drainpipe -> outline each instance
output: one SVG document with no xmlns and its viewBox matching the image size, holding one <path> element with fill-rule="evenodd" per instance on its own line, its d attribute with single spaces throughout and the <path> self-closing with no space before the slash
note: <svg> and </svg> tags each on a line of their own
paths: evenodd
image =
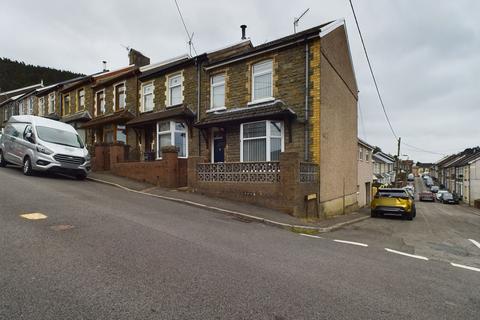
<svg viewBox="0 0 480 320">
<path fill-rule="evenodd" d="M 197 122 L 200 121 L 200 100 L 201 94 L 200 96 L 201 90 L 201 65 L 198 60 L 198 56 L 196 59 L 197 71 Z M 201 135 L 199 131 L 198 134 L 198 156 L 201 156 Z"/>
<path fill-rule="evenodd" d="M 304 141 L 305 149 L 304 147 L 305 152 L 304 157 L 305 161 L 309 161 L 309 135 L 310 137 L 309 128 L 309 64 L 309 51 L 308 40 L 305 40 L 305 96 L 305 120 L 304 133 L 305 143 Z"/>
</svg>

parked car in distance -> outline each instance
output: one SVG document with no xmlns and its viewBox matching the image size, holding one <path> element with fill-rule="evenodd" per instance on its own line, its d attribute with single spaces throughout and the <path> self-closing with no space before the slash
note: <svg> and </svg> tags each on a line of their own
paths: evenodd
<svg viewBox="0 0 480 320">
<path fill-rule="evenodd" d="M 382 189 L 379 189 L 371 203 L 371 217 L 376 217 L 382 215 L 399 215 L 408 220 L 412 220 L 416 215 L 416 210 L 413 195 L 406 190 L 401 188 L 386 188 Z"/>
<path fill-rule="evenodd" d="M 70 125 L 41 117 L 33 116 L 12 116 L 7 123 L 2 137 L 0 140 L 0 167 L 4 167 L 10 163 L 22 166 L 24 175 L 30 175 L 35 171 L 58 172 L 72 175 L 81 180 L 86 178 L 91 169 L 90 156 L 86 147 L 74 128 Z"/>
<path fill-rule="evenodd" d="M 410 173 L 409 175 L 408 173 L 407 180 L 408 181 L 414 181 L 414 177 L 415 178 L 413 174 L 414 173 Z"/>
<path fill-rule="evenodd" d="M 419 196 L 419 200 L 422 201 L 429 201 L 434 202 L 435 200 L 435 196 L 432 192 L 428 191 L 422 191 L 424 192 L 420 192 Z"/>
<path fill-rule="evenodd" d="M 436 193 L 436 197 L 438 201 L 441 201 L 442 199 L 443 194 L 448 193 L 449 193 L 448 190 L 440 190 Z"/>
<path fill-rule="evenodd" d="M 459 202 L 458 197 L 450 193 L 444 193 L 442 196 L 442 203 L 447 204 L 459 204 Z"/>
<path fill-rule="evenodd" d="M 433 185 L 430 189 L 431 192 L 436 193 L 439 191 L 439 187 L 434 185 L 434 187 Z"/>
</svg>

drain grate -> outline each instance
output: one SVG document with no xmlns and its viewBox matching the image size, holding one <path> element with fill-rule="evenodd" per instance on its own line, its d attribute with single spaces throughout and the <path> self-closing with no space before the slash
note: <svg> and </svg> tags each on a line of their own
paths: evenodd
<svg viewBox="0 0 480 320">
<path fill-rule="evenodd" d="M 72 225 L 68 225 L 69 224 L 65 225 L 55 225 L 50 227 L 52 230 L 57 231 L 63 231 L 72 229 L 75 227 Z"/>
</svg>

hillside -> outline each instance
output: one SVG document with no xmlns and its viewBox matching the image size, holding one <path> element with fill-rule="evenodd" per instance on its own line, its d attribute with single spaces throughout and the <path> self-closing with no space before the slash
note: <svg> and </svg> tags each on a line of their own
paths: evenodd
<svg viewBox="0 0 480 320">
<path fill-rule="evenodd" d="M 67 71 L 59 70 L 47 67 L 37 66 L 26 64 L 22 62 L 11 60 L 7 58 L 0 58 L 0 92 L 8 91 L 38 83 L 42 80 L 44 81 L 44 85 L 47 85 L 81 76 L 83 75 Z"/>
</svg>

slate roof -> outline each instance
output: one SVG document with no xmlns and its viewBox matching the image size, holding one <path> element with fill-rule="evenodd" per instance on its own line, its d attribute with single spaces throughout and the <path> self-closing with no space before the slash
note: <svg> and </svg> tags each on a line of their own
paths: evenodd
<svg viewBox="0 0 480 320">
<path fill-rule="evenodd" d="M 136 117 L 131 112 L 127 110 L 123 110 L 123 111 L 116 112 L 112 114 L 100 116 L 95 118 L 94 119 L 87 122 L 82 125 L 81 128 L 88 128 L 97 127 L 106 124 L 114 123 L 127 122 Z"/>
<path fill-rule="evenodd" d="M 228 124 L 244 122 L 252 120 L 281 119 L 289 118 L 292 119 L 296 118 L 295 112 L 291 109 L 285 106 L 284 102 L 280 100 L 274 100 L 274 101 L 253 106 L 248 106 L 239 108 L 229 109 L 222 111 L 209 113 L 200 121 L 195 124 L 195 127 L 204 128 Z"/>
<path fill-rule="evenodd" d="M 138 117 L 134 119 L 127 122 L 127 126 L 132 126 L 136 127 L 146 125 L 144 124 L 154 123 L 160 120 L 175 118 L 195 118 L 195 113 L 191 111 L 188 107 L 182 105 L 182 106 L 169 109 L 163 111 L 151 112 L 142 114 Z"/>
<path fill-rule="evenodd" d="M 78 122 L 84 122 L 92 120 L 92 117 L 88 111 L 79 111 L 81 112 L 74 113 L 74 114 L 62 117 L 61 121 L 65 123 Z"/>
</svg>

